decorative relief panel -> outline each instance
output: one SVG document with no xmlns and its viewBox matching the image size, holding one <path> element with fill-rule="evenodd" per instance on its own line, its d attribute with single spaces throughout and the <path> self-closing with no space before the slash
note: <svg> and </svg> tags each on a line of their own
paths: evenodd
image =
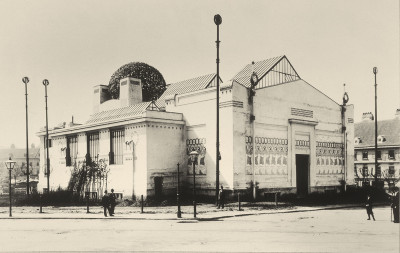
<svg viewBox="0 0 400 253">
<path fill-rule="evenodd" d="M 287 175 L 287 167 L 288 145 L 288 140 L 286 139 L 273 138 L 261 137 L 255 137 L 255 141 L 254 160 L 252 158 L 253 150 L 253 146 L 252 137 L 246 136 L 246 175 L 252 175 L 252 163 L 254 162 L 254 173 L 257 175 Z"/>
<path fill-rule="evenodd" d="M 343 149 L 343 143 L 327 142 L 317 142 L 316 149 L 316 158 L 317 174 L 339 174 L 343 173 L 343 160 L 344 156 Z"/>
<path fill-rule="evenodd" d="M 206 149 L 205 144 L 206 146 L 206 139 L 204 138 L 196 138 L 194 139 L 187 139 L 186 142 L 187 147 L 188 171 L 188 175 L 193 175 L 193 163 L 191 159 L 190 154 L 192 151 L 197 151 L 199 155 L 197 161 L 195 161 L 195 174 L 198 175 L 206 175 L 207 170 L 205 162 Z"/>
</svg>

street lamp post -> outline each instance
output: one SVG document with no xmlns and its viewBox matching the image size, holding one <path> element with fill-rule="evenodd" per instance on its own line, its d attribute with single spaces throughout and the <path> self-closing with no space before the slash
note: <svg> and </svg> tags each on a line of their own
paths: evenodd
<svg viewBox="0 0 400 253">
<path fill-rule="evenodd" d="M 11 172 L 13 169 L 16 162 L 11 160 L 11 156 L 8 161 L 5 162 L 6 167 L 9 171 L 9 217 L 12 217 L 12 197 L 11 180 Z"/>
<path fill-rule="evenodd" d="M 196 218 L 196 199 L 195 176 L 195 163 L 197 162 L 198 152 L 196 151 L 192 151 L 190 154 L 191 160 L 193 164 L 193 200 L 194 214 L 194 218 Z"/>
<path fill-rule="evenodd" d="M 177 218 L 181 218 L 181 214 L 180 197 L 180 185 L 179 168 L 180 164 L 178 162 L 177 167 L 177 208 L 178 206 L 177 214 Z"/>
<path fill-rule="evenodd" d="M 47 180 L 47 191 L 49 194 L 50 190 L 49 180 L 50 174 L 50 168 L 49 149 L 49 144 L 48 125 L 48 115 L 47 96 L 47 86 L 49 85 L 49 81 L 46 79 L 43 80 L 43 84 L 45 87 L 45 101 L 46 119 L 46 162 Z"/>
<path fill-rule="evenodd" d="M 374 179 L 376 188 L 377 186 L 377 174 L 378 168 L 377 151 L 377 141 L 378 135 L 377 114 L 377 88 L 376 75 L 378 72 L 378 70 L 376 66 L 375 68 L 374 66 L 373 71 L 375 78 L 375 115 L 375 172 Z"/>
<path fill-rule="evenodd" d="M 217 26 L 217 39 L 216 43 L 217 51 L 217 57 L 216 61 L 217 65 L 217 74 L 216 95 L 216 202 L 218 203 L 219 182 L 219 160 L 221 159 L 219 149 L 219 78 L 220 80 L 219 73 L 219 61 L 220 63 L 219 54 L 219 46 L 220 42 L 219 37 L 219 26 L 222 22 L 222 17 L 218 14 L 217 13 L 214 17 L 214 22 Z"/>
<path fill-rule="evenodd" d="M 22 80 L 25 85 L 25 91 L 26 109 L 26 162 L 29 169 L 29 153 L 28 136 L 28 106 L 27 99 L 28 101 L 27 85 L 28 81 L 29 83 L 29 79 L 28 77 L 24 77 Z M 29 184 L 30 174 L 28 169 L 27 172 L 27 196 L 29 196 L 30 190 Z"/>
<path fill-rule="evenodd" d="M 258 75 L 257 74 L 254 69 L 254 62 L 253 60 L 252 65 L 253 71 L 250 78 L 251 88 L 250 92 L 251 110 L 250 120 L 252 129 L 252 164 L 253 192 L 253 199 L 256 200 L 257 196 L 256 185 L 254 161 L 255 161 L 255 147 L 256 149 L 255 142 L 256 137 L 255 132 L 255 112 L 254 97 L 256 93 L 255 91 L 255 87 L 256 87 L 259 81 Z"/>
</svg>

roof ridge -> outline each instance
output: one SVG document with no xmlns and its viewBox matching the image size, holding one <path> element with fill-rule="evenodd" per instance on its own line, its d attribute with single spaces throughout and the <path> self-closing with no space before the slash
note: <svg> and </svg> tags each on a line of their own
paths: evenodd
<svg viewBox="0 0 400 253">
<path fill-rule="evenodd" d="M 192 81 L 192 80 L 206 77 L 210 76 L 214 76 L 217 74 L 215 73 L 211 73 L 209 74 L 203 75 L 195 77 L 180 81 L 168 84 L 168 86 L 173 85 L 171 84 L 176 84 L 185 82 Z"/>
</svg>

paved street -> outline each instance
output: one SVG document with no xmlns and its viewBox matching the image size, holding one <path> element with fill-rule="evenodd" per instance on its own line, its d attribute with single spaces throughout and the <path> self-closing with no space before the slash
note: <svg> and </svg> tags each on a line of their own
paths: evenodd
<svg viewBox="0 0 400 253">
<path fill-rule="evenodd" d="M 265 214 L 233 217 L 209 221 L 183 220 L 154 220 L 116 219 L 109 218 L 99 219 L 0 219 L 0 225 L 1 251 L 75 251 L 79 250 L 92 251 L 207 251 L 243 252 L 256 251 L 284 252 L 399 252 L 399 225 L 390 222 L 390 209 L 386 207 L 375 208 L 376 221 L 367 221 L 365 210 L 361 209 L 349 209 L 323 210 L 304 212 Z"/>
</svg>

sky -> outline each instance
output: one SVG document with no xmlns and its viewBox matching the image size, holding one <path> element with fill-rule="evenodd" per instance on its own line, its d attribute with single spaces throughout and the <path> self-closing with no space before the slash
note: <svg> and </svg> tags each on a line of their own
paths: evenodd
<svg viewBox="0 0 400 253">
<path fill-rule="evenodd" d="M 89 0 L 39 0 L 33 1 L 11 0 L 0 0 L 0 84 L 1 88 L 0 109 L 0 147 L 8 147 L 12 144 L 23 149 L 26 145 L 25 122 L 25 88 L 21 78 L 28 76 L 28 123 L 29 143 L 40 144 L 36 133 L 46 124 L 45 107 L 45 89 L 41 81 L 48 78 L 48 109 L 49 127 L 71 121 L 72 115 L 76 123 L 85 123 L 92 111 L 92 90 L 94 85 L 103 84 L 107 85 L 111 76 L 119 67 L 130 62 L 144 62 L 159 70 L 168 84 L 216 72 L 216 26 L 213 20 L 215 13 L 223 16 L 220 28 L 220 75 L 223 81 L 228 81 L 248 63 L 282 55 L 286 55 L 300 77 L 339 103 L 342 99 L 344 82 L 350 98 L 349 104 L 355 105 L 355 122 L 360 121 L 363 112 L 374 112 L 374 80 L 373 67 L 378 67 L 378 120 L 391 119 L 400 105 L 399 52 L 399 0 L 329 0 L 193 1 L 167 0 L 163 1 Z"/>
</svg>

